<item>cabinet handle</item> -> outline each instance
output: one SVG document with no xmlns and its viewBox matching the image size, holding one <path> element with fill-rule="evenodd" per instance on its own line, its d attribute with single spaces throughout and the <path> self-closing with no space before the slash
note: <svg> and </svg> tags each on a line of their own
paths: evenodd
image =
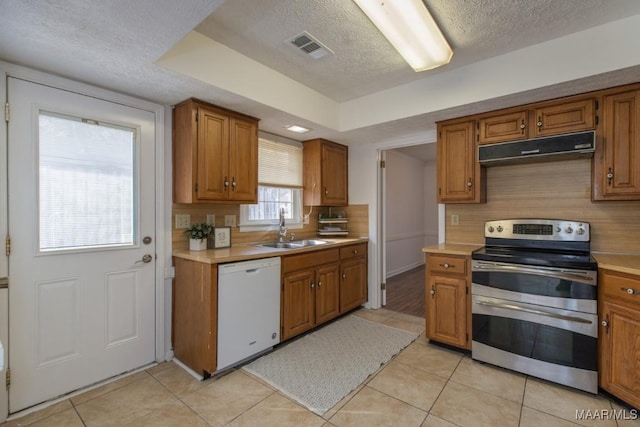
<svg viewBox="0 0 640 427">
<path fill-rule="evenodd" d="M 355 255 L 359 254 L 358 253 L 358 250 L 353 250 L 352 254 L 353 253 Z"/>
<path fill-rule="evenodd" d="M 342 279 L 346 279 L 346 274 L 343 273 L 342 275 Z"/>
<path fill-rule="evenodd" d="M 324 191 L 325 195 L 328 195 L 329 193 L 327 187 L 325 187 Z"/>
<path fill-rule="evenodd" d="M 237 184 L 236 183 L 235 177 L 232 177 L 232 189 L 234 192 Z"/>
<path fill-rule="evenodd" d="M 607 180 L 608 180 L 608 184 L 611 185 L 614 177 L 614 175 L 611 167 L 609 167 L 608 170 L 608 172 L 606 176 Z"/>
<path fill-rule="evenodd" d="M 313 289 L 315 286 L 316 285 L 312 282 L 311 281 L 310 287 Z"/>
<path fill-rule="evenodd" d="M 524 120 L 524 118 L 521 122 L 520 128 L 521 130 L 521 132 L 524 136 L 526 126 Z"/>
<path fill-rule="evenodd" d="M 451 268 L 455 268 L 455 265 L 451 265 L 447 263 L 442 263 L 444 264 L 438 264 L 442 267 L 446 269 Z"/>
<path fill-rule="evenodd" d="M 224 178 L 224 184 L 225 190 L 229 185 L 228 177 L 226 175 Z"/>
<path fill-rule="evenodd" d="M 630 295 L 636 295 L 640 294 L 640 290 L 639 290 L 632 288 L 627 288 L 621 287 L 621 290 L 625 292 Z"/>
<path fill-rule="evenodd" d="M 541 117 L 538 117 L 537 125 L 540 131 L 542 129 L 543 123 Z"/>
<path fill-rule="evenodd" d="M 472 180 L 473 179 L 469 178 L 467 184 L 468 191 L 470 191 L 472 187 L 473 183 L 472 185 Z"/>
<path fill-rule="evenodd" d="M 601 323 L 601 326 L 605 328 L 606 333 L 608 334 L 609 330 L 609 318 L 607 314 L 606 317 Z"/>
<path fill-rule="evenodd" d="M 321 281 L 319 281 L 317 286 L 319 287 L 317 288 L 320 288 L 322 284 Z"/>
<path fill-rule="evenodd" d="M 432 285 L 430 292 L 430 293 L 433 299 L 435 296 L 435 290 L 433 286 Z"/>
</svg>

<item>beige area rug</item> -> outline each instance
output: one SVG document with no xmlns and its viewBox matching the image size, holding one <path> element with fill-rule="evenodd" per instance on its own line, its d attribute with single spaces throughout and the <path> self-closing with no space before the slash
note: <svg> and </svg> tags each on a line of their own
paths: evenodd
<svg viewBox="0 0 640 427">
<path fill-rule="evenodd" d="M 416 339 L 419 334 L 406 331 L 375 323 L 353 316 L 348 316 L 326 326 L 248 364 L 242 368 L 265 381 L 318 415 L 322 415 L 363 382 L 380 367 Z"/>
</svg>

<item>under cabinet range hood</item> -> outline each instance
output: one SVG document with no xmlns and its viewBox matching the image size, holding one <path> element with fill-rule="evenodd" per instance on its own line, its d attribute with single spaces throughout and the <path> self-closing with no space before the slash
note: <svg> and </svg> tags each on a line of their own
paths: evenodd
<svg viewBox="0 0 640 427">
<path fill-rule="evenodd" d="M 478 161 L 485 167 L 520 163 L 529 163 L 592 157 L 595 150 L 595 131 L 584 132 L 548 137 L 511 142 L 482 145 L 478 147 Z"/>
</svg>

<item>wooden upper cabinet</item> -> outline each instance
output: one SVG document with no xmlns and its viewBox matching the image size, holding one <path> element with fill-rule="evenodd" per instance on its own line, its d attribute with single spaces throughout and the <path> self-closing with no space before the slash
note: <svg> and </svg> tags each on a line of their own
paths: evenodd
<svg viewBox="0 0 640 427">
<path fill-rule="evenodd" d="M 480 203 L 485 201 L 484 182 L 482 175 L 483 170 L 477 160 L 477 145 L 475 135 L 475 120 L 456 123 L 438 124 L 437 152 L 438 166 L 437 164 L 438 198 L 438 203 Z"/>
<path fill-rule="evenodd" d="M 173 151 L 174 203 L 211 203 L 216 202 L 239 203 L 257 203 L 258 137 L 258 119 L 223 109 L 195 99 L 190 99 L 174 107 Z"/>
<path fill-rule="evenodd" d="M 304 205 L 309 206 L 348 206 L 348 150 L 346 146 L 322 139 L 315 139 L 303 142 L 304 172 Z"/>
<path fill-rule="evenodd" d="M 598 138 L 597 150 L 593 164 L 593 200 L 640 200 L 640 89 L 603 96 L 602 126 L 598 133 L 602 137 Z"/>
<path fill-rule="evenodd" d="M 533 111 L 535 122 L 530 137 L 537 137 L 555 135 L 595 129 L 595 98 L 586 99 L 564 102 L 555 103 L 537 108 Z"/>
<path fill-rule="evenodd" d="M 488 117 L 483 117 L 478 119 L 478 140 L 479 144 L 487 144 L 512 141 L 527 139 L 529 136 L 528 111 L 524 110 L 505 114 L 495 115 Z"/>
</svg>

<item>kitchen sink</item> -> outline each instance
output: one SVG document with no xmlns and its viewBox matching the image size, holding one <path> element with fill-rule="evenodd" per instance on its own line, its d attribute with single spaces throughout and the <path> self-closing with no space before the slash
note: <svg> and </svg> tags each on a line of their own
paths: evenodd
<svg viewBox="0 0 640 427">
<path fill-rule="evenodd" d="M 269 247 L 273 248 L 294 249 L 312 246 L 316 246 L 328 244 L 331 242 L 323 240 L 308 239 L 306 240 L 297 240 L 281 242 L 270 242 L 260 243 L 256 245 L 258 246 Z"/>
</svg>

